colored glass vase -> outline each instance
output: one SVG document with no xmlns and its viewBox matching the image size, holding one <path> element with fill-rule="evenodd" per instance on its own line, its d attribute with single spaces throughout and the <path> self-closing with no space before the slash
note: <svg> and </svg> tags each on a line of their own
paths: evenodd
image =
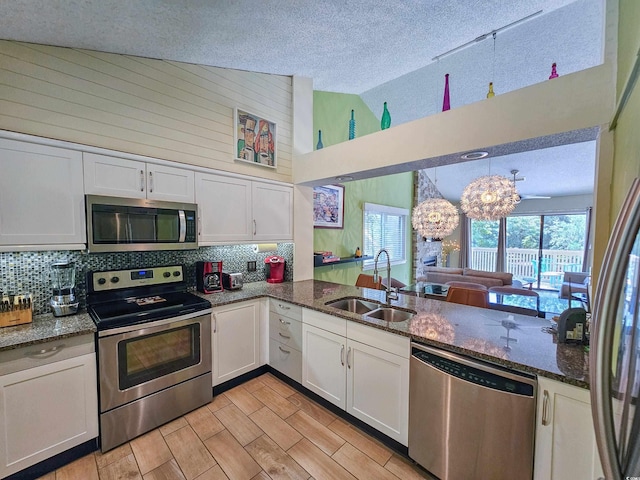
<svg viewBox="0 0 640 480">
<path fill-rule="evenodd" d="M 323 148 L 322 136 L 322 134 L 321 130 L 318 130 L 318 141 L 316 147 L 317 151 L 318 150 Z"/>
<path fill-rule="evenodd" d="M 450 104 L 449 83 L 449 74 L 445 74 L 445 81 L 444 94 L 442 111 L 450 110 Z"/>
<path fill-rule="evenodd" d="M 549 79 L 557 78 L 559 76 L 557 72 L 556 65 L 555 61 L 552 65 L 551 76 L 550 74 Z"/>
<path fill-rule="evenodd" d="M 486 98 L 490 98 L 495 96 L 495 94 L 493 88 L 493 82 L 490 82 L 489 84 L 489 88 L 488 92 L 486 96 Z"/>
<path fill-rule="evenodd" d="M 381 129 L 383 130 L 389 128 L 391 124 L 391 117 L 387 107 L 387 102 L 384 102 L 383 111 L 381 119 Z"/>
<path fill-rule="evenodd" d="M 354 110 L 351 110 L 351 116 L 349 122 L 349 124 L 348 139 L 351 140 L 355 138 L 355 133 L 356 125 L 354 117 Z"/>
</svg>

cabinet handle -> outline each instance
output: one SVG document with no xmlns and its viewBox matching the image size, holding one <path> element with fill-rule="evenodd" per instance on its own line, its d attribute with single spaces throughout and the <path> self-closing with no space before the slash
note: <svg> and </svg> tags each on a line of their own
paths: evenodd
<svg viewBox="0 0 640 480">
<path fill-rule="evenodd" d="M 151 172 L 149 172 L 149 192 L 152 193 L 153 191 L 153 173 Z"/>
<path fill-rule="evenodd" d="M 253 228 L 253 235 L 256 235 L 257 229 L 257 223 L 255 219 L 253 221 L 254 230 Z"/>
<path fill-rule="evenodd" d="M 279 303 L 278 306 L 280 308 L 284 310 L 289 310 L 291 307 L 284 305 Z"/>
<path fill-rule="evenodd" d="M 543 405 L 542 418 L 541 422 L 543 426 L 545 426 L 549 425 L 550 421 L 548 417 L 549 415 L 549 406 L 550 398 L 549 394 L 547 390 L 544 390 L 543 395 Z"/>
<path fill-rule="evenodd" d="M 283 335 L 283 334 L 279 332 L 279 336 L 286 339 L 290 339 L 292 337 L 285 335 Z"/>
<path fill-rule="evenodd" d="M 144 170 L 140 170 L 140 191 L 143 192 L 144 190 L 144 185 L 145 179 L 144 174 Z"/>
<path fill-rule="evenodd" d="M 352 349 L 353 348 L 349 347 L 347 353 L 347 365 L 349 369 L 351 369 L 350 356 Z"/>
<path fill-rule="evenodd" d="M 26 352 L 23 356 L 30 357 L 35 357 L 52 356 L 62 350 L 66 346 L 63 344 L 55 346 L 48 349 L 44 349 L 37 351 Z"/>
<path fill-rule="evenodd" d="M 213 333 L 216 333 L 217 331 L 217 318 L 214 312 L 212 312 L 213 329 Z"/>
<path fill-rule="evenodd" d="M 292 323 L 282 320 L 280 317 L 279 319 L 280 323 L 284 325 L 289 325 Z"/>
<path fill-rule="evenodd" d="M 345 365 L 344 360 L 344 345 L 342 345 L 341 348 L 340 359 L 342 367 L 343 366 Z"/>
<path fill-rule="evenodd" d="M 291 352 L 282 348 L 281 346 L 277 347 L 280 348 L 278 349 L 284 353 L 289 354 L 291 353 Z"/>
</svg>

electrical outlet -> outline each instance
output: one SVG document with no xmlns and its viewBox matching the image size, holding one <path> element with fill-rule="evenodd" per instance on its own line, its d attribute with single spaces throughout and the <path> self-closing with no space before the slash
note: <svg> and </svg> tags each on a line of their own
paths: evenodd
<svg viewBox="0 0 640 480">
<path fill-rule="evenodd" d="M 247 264 L 247 271 L 250 272 L 255 272 L 257 269 L 256 261 L 248 261 Z"/>
</svg>

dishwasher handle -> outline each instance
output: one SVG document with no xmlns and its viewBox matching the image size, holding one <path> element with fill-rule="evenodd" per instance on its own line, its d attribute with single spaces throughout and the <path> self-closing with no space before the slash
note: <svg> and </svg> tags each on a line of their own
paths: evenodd
<svg viewBox="0 0 640 480">
<path fill-rule="evenodd" d="M 461 380 L 488 388 L 522 396 L 534 397 L 537 384 L 535 378 L 500 369 L 462 356 L 418 344 L 412 343 L 412 358 L 422 363 Z"/>
</svg>

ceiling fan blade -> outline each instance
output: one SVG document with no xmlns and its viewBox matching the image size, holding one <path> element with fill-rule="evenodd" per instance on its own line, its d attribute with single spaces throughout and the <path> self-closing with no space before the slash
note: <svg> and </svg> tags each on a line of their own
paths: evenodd
<svg viewBox="0 0 640 480">
<path fill-rule="evenodd" d="M 550 196 L 536 195 L 520 195 L 521 199 L 548 199 L 552 198 Z"/>
</svg>

